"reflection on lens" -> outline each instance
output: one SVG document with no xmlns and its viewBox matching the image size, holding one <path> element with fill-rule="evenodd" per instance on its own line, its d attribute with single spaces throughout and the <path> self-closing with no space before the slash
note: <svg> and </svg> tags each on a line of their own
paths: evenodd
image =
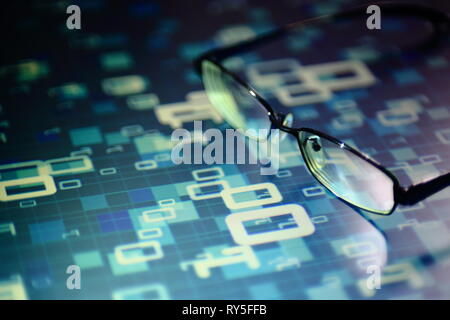
<svg viewBox="0 0 450 320">
<path fill-rule="evenodd" d="M 217 65 L 207 60 L 202 63 L 202 75 L 204 84 L 208 97 L 213 105 L 227 122 L 235 129 L 241 129 L 246 132 L 249 137 L 260 140 L 266 139 L 271 128 L 271 122 L 266 110 L 257 99 L 250 94 L 248 89 L 241 85 L 229 75 L 221 70 Z"/>
<path fill-rule="evenodd" d="M 382 171 L 363 159 L 346 149 L 341 145 L 335 143 L 323 137 L 302 130 L 299 135 L 300 145 L 304 155 L 306 163 L 314 176 L 327 188 L 337 196 L 354 205 L 368 211 L 384 214 L 389 214 L 394 206 L 394 183 L 392 179 Z"/>
</svg>

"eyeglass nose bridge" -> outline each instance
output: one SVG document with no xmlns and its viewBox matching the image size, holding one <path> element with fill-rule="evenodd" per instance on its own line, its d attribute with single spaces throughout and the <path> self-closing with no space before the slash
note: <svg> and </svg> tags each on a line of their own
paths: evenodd
<svg viewBox="0 0 450 320">
<path fill-rule="evenodd" d="M 286 114 L 282 113 L 276 113 L 275 116 L 275 120 L 276 124 L 272 123 L 272 129 L 277 129 L 281 131 L 279 138 L 280 141 L 284 140 L 287 135 L 287 133 L 292 133 L 293 131 L 292 127 L 293 119 L 293 114 L 291 113 Z"/>
<path fill-rule="evenodd" d="M 294 117 L 292 113 L 283 114 L 285 113 L 276 113 L 276 120 L 281 130 L 286 131 L 288 131 L 293 128 L 292 127 Z"/>
</svg>

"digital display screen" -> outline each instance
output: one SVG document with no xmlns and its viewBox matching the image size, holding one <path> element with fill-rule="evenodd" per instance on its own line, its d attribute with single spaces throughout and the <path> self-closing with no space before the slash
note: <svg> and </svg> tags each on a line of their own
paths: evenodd
<svg viewBox="0 0 450 320">
<path fill-rule="evenodd" d="M 450 171 L 450 38 L 439 26 L 407 12 L 395 17 L 381 12 L 380 30 L 369 13 L 308 25 L 213 62 L 203 62 L 198 75 L 192 61 L 212 49 L 232 46 L 289 23 L 342 11 L 365 1 L 141 1 L 117 2 L 99 0 L 74 2 L 77 8 L 68 9 L 70 2 L 31 1 L 25 6 L 5 3 L 0 70 L 0 299 L 450 299 L 450 188 L 440 187 L 407 206 L 395 181 L 405 188 L 442 176 Z M 268 129 L 252 136 L 232 129 Z M 288 128 L 309 128 L 314 131 L 279 130 L 278 119 Z M 434 9 L 447 14 L 450 6 L 437 1 Z M 269 140 L 260 139 L 260 134 L 271 135 Z"/>
</svg>

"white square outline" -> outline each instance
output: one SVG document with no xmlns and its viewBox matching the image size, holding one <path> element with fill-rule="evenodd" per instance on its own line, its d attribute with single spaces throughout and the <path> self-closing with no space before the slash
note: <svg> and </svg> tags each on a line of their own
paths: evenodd
<svg viewBox="0 0 450 320">
<path fill-rule="evenodd" d="M 44 162 L 48 165 L 48 170 L 49 170 L 48 174 L 54 176 L 79 173 L 84 172 L 90 171 L 93 169 L 93 165 L 91 160 L 88 156 L 84 155 L 83 155 L 78 156 L 66 157 L 61 158 L 51 159 Z M 83 163 L 83 166 L 78 168 L 72 168 L 60 170 L 55 170 L 52 168 L 52 164 L 57 163 L 77 161 L 82 159 Z"/>
<path fill-rule="evenodd" d="M 242 245 L 254 245 L 278 241 L 309 236 L 315 232 L 315 227 L 309 218 L 308 214 L 302 206 L 295 204 L 288 204 L 279 206 L 272 207 L 236 213 L 228 215 L 225 220 L 231 234 L 235 243 Z M 268 218 L 286 214 L 291 214 L 298 227 L 283 230 L 273 231 L 251 235 L 248 234 L 243 223 L 243 222 L 253 220 Z"/>
<path fill-rule="evenodd" d="M 122 245 L 115 247 L 114 251 L 117 262 L 122 265 L 127 265 L 155 260 L 159 259 L 163 257 L 163 252 L 160 243 L 157 241 L 146 241 L 144 242 L 140 242 L 129 244 Z M 155 253 L 151 255 L 147 256 L 134 257 L 130 258 L 126 258 L 123 251 L 128 250 L 147 248 L 152 247 L 155 251 Z"/>
<path fill-rule="evenodd" d="M 225 204 L 228 208 L 232 210 L 265 205 L 270 204 L 281 202 L 283 199 L 281 194 L 276 186 L 272 183 L 262 183 L 233 188 L 226 188 L 220 192 L 221 197 L 222 197 Z M 263 190 L 265 189 L 270 193 L 270 198 L 258 199 L 250 201 L 240 202 L 235 201 L 232 195 L 237 193 L 253 191 Z"/>
<path fill-rule="evenodd" d="M 145 160 L 143 161 L 139 161 L 134 164 L 136 170 L 140 171 L 151 170 L 157 168 L 157 162 L 153 160 Z"/>
<path fill-rule="evenodd" d="M 142 212 L 142 214 L 144 222 L 150 223 L 173 219 L 176 218 L 176 213 L 174 208 L 172 207 L 164 207 L 164 208 L 148 210 Z M 166 216 L 159 216 L 154 218 L 150 218 L 149 214 L 159 212 L 163 212 L 168 212 L 170 213 Z"/>
<path fill-rule="evenodd" d="M 194 170 L 193 169 L 192 174 L 193 176 L 196 181 L 202 181 L 213 180 L 218 179 L 224 177 L 224 173 L 222 169 L 219 167 L 213 167 L 211 168 L 202 169 Z M 201 178 L 198 173 L 202 173 L 209 172 L 211 171 L 217 171 L 217 174 L 212 176 L 209 176 Z"/>
<path fill-rule="evenodd" d="M 35 160 L 33 161 L 29 161 L 17 163 L 8 164 L 4 165 L 0 165 L 0 171 L 11 169 L 16 169 L 20 170 L 20 168 L 33 166 L 37 168 L 38 174 L 37 176 L 41 176 L 48 175 L 49 169 L 48 165 L 43 161 L 39 160 Z M 1 172 L 0 172 L 0 176 L 1 176 Z M 17 180 L 19 179 L 15 179 L 13 180 Z"/>
<path fill-rule="evenodd" d="M 230 188 L 228 182 L 224 180 L 219 180 L 217 181 L 207 182 L 189 185 L 186 188 L 188 194 L 192 200 L 202 200 L 221 197 L 221 193 L 225 190 L 226 190 Z M 222 185 L 224 189 L 220 191 L 212 194 L 202 195 L 198 196 L 194 191 L 195 188 L 200 188 L 206 186 L 212 186 L 215 185 Z"/>
<path fill-rule="evenodd" d="M 0 201 L 6 202 L 7 201 L 18 200 L 51 195 L 57 192 L 53 177 L 48 175 L 39 176 L 19 179 L 12 180 L 0 181 Z M 45 190 L 34 191 L 18 194 L 12 195 L 8 195 L 6 191 L 6 187 L 13 186 L 17 186 L 25 184 L 32 184 L 35 183 L 44 183 Z"/>
</svg>

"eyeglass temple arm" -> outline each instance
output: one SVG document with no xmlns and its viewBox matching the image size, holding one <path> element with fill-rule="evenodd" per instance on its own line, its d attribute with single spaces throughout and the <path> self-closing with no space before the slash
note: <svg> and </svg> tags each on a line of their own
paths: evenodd
<svg viewBox="0 0 450 320">
<path fill-rule="evenodd" d="M 423 200 L 444 189 L 450 185 L 450 172 L 440 176 L 433 179 L 432 180 L 415 185 L 412 186 L 407 189 L 399 189 L 396 194 L 397 198 L 397 202 L 402 205 L 413 205 Z"/>
<path fill-rule="evenodd" d="M 349 18 L 358 15 L 365 14 L 368 4 L 333 14 L 316 17 L 289 24 L 256 37 L 236 44 L 221 48 L 211 50 L 202 55 L 194 61 L 195 68 L 200 74 L 201 65 L 201 61 L 207 58 L 211 58 L 217 61 L 220 61 L 226 58 L 249 50 L 265 42 L 279 37 L 286 34 L 293 29 L 315 23 L 323 20 L 323 22 L 334 19 Z M 419 4 L 410 4 L 398 2 L 379 2 L 374 4 L 379 6 L 383 15 L 414 16 L 424 18 L 433 25 L 434 37 L 449 31 L 450 19 L 447 14 L 425 5 Z"/>
</svg>

